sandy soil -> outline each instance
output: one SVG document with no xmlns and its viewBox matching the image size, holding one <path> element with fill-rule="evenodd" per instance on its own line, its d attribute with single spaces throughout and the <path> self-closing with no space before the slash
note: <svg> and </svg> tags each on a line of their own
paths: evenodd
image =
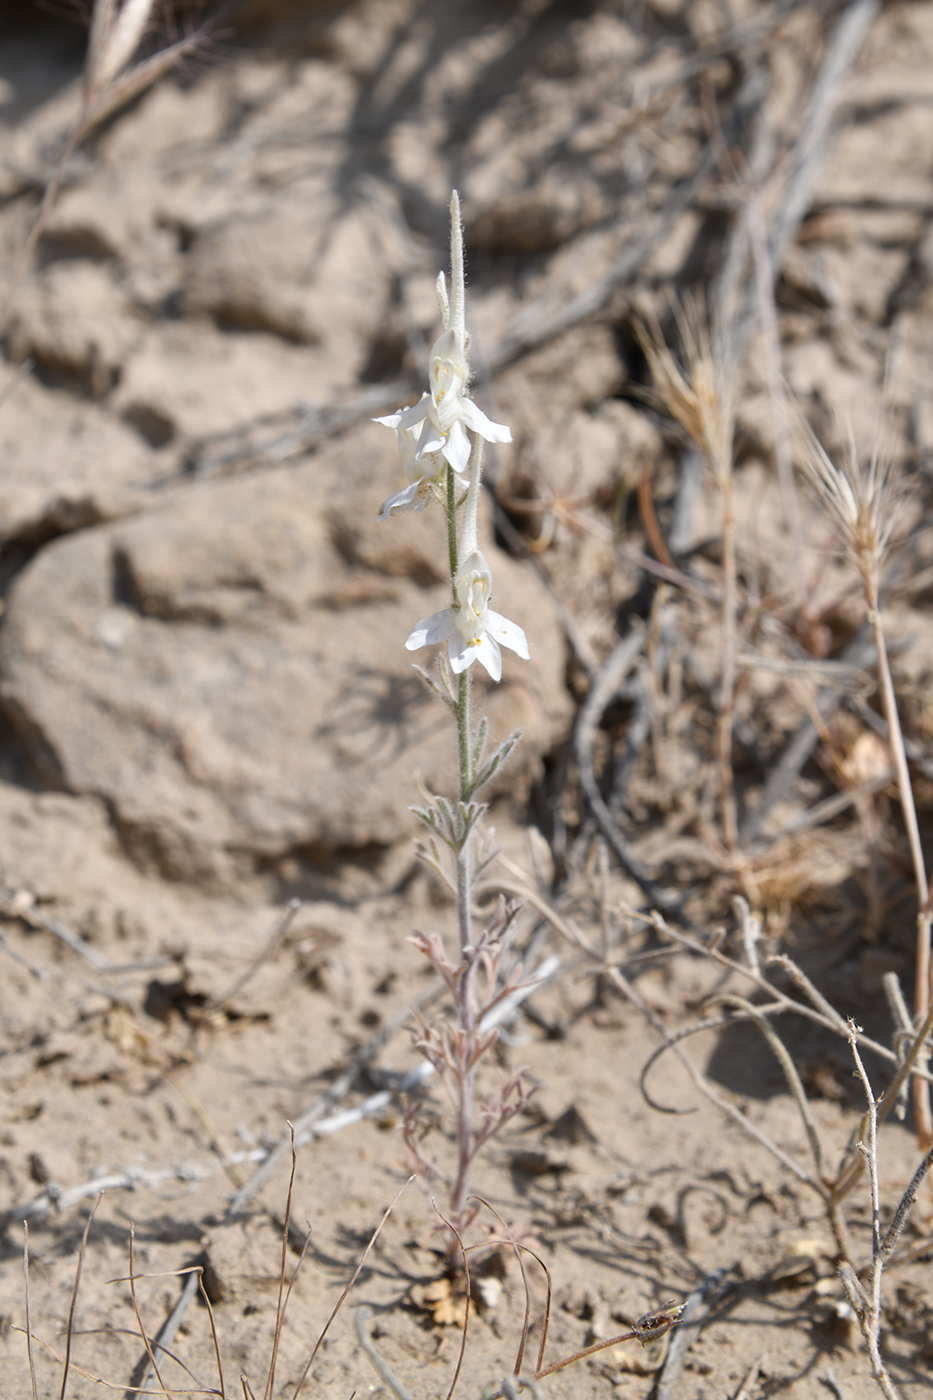
<svg viewBox="0 0 933 1400">
<path fill-rule="evenodd" d="M 495 734 L 524 726 L 523 754 L 494 793 L 491 819 L 506 854 L 478 898 L 523 894 L 514 954 L 551 972 L 506 1024 L 484 1075 L 486 1093 L 521 1065 L 537 1092 L 477 1162 L 474 1187 L 547 1265 L 553 1287 L 547 1362 L 624 1331 L 644 1312 L 689 1299 L 693 1321 L 653 1346 L 616 1345 L 540 1382 L 542 1394 L 695 1400 L 876 1394 L 801 1117 L 772 1048 L 748 1021 L 704 1030 L 683 1044 L 718 1105 L 670 1051 L 639 1079 L 663 1037 L 698 1024 L 727 992 L 763 1000 L 748 970 L 737 894 L 761 922 L 760 958 L 791 954 L 835 1007 L 887 1047 L 894 1035 L 881 978 L 896 973 L 911 998 L 916 901 L 871 654 L 856 653 L 864 607 L 828 522 L 802 492 L 802 554 L 785 523 L 748 233 L 772 239 L 784 380 L 834 452 L 847 415 L 869 447 L 884 416 L 912 490 L 885 575 L 884 603 L 924 840 L 933 807 L 929 496 L 933 443 L 933 8 L 920 2 L 849 6 L 866 18 L 840 75 L 827 77 L 845 6 L 629 3 L 253 2 L 234 9 L 182 66 L 107 120 L 74 154 L 30 264 L 14 287 L 16 263 L 78 104 L 83 30 L 21 3 L 0 19 L 0 294 L 14 293 L 3 343 L 0 492 L 0 1015 L 0 1394 L 27 1396 L 22 1222 L 29 1222 L 29 1299 L 39 1396 L 58 1396 L 80 1238 L 98 1192 L 71 1329 L 71 1397 L 141 1384 L 147 1369 L 127 1275 L 151 1337 L 180 1304 L 189 1267 L 201 1264 L 220 1342 L 221 1382 L 204 1301 L 186 1303 L 161 1376 L 170 1393 L 263 1394 L 274 1339 L 292 1122 L 300 1131 L 285 1271 L 310 1239 L 280 1339 L 273 1395 L 292 1395 L 318 1335 L 384 1211 L 406 1182 L 403 1081 L 418 1065 L 409 1011 L 447 1015 L 410 931 L 452 932 L 451 900 L 414 857 L 411 802 L 452 782 L 453 741 L 412 678 L 403 629 L 443 598 L 444 539 L 433 512 L 375 525 L 377 505 L 400 484 L 391 433 L 369 421 L 418 395 L 438 321 L 433 294 L 451 185 L 463 195 L 477 400 L 515 439 L 492 457 L 485 523 L 500 605 L 533 639 L 530 664 L 508 657 L 502 688 L 481 687 Z M 751 317 L 735 374 L 740 666 L 733 753 L 741 832 L 731 850 L 721 823 L 714 736 L 721 652 L 722 520 L 715 484 L 692 471 L 681 434 L 651 395 L 634 319 L 655 309 L 673 338 L 668 298 L 702 287 L 713 304 L 741 306 L 748 285 Z M 414 1397 L 448 1393 L 462 1318 L 437 1181 L 407 1185 L 313 1364 L 304 1394 L 386 1394 L 353 1329 L 363 1303 L 377 1349 Z M 886 1276 L 882 1349 L 901 1396 L 926 1395 L 933 1374 L 930 1202 L 924 1194 Z M 865 1107 L 845 1039 L 795 1013 L 779 1019 L 833 1174 Z M 513 1255 L 480 1251 L 460 1393 L 491 1393 L 513 1369 L 526 1299 Z M 645 628 L 639 659 L 591 720 L 594 771 L 626 846 L 695 934 L 694 952 L 642 916 L 653 906 L 596 827 L 578 770 L 580 714 L 619 638 Z M 910 1113 L 879 1132 L 882 1215 L 887 1221 L 920 1159 Z M 443 1092 L 431 1080 L 409 1090 L 435 1125 L 427 1144 L 443 1169 L 453 1148 Z M 864 1177 L 843 1207 L 858 1267 L 871 1260 L 871 1209 Z M 790 741 L 818 713 L 819 730 L 780 793 L 768 786 Z M 529 1262 L 533 1357 L 542 1332 L 544 1275 Z M 784 243 L 776 235 L 808 149 L 814 161 Z M 477 1245 L 503 1228 L 483 1208 L 468 1232 Z M 877 1093 L 891 1080 L 890 1060 L 865 1052 Z M 146 43 L 154 50 L 174 33 L 164 15 Z"/>
</svg>

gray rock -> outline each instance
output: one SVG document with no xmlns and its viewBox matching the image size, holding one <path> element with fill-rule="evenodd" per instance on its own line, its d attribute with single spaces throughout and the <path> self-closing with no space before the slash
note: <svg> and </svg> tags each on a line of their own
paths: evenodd
<svg viewBox="0 0 933 1400">
<path fill-rule="evenodd" d="M 79 528 L 134 511 L 151 500 L 151 483 L 165 468 L 134 431 L 113 418 L 103 407 L 39 385 L 29 374 L 12 386 L 10 370 L 0 380 L 0 392 L 10 387 L 9 395 L 0 406 L 0 536 L 33 543 L 66 530 Z"/>
<path fill-rule="evenodd" d="M 143 326 L 105 268 L 91 261 L 71 259 L 53 263 L 20 291 L 9 327 L 10 355 L 16 363 L 31 357 L 50 372 L 80 379 L 95 397 L 103 396 L 113 385 L 123 361 L 142 336 Z"/>
<path fill-rule="evenodd" d="M 375 523 L 379 502 L 396 484 L 393 440 L 387 431 L 368 424 L 306 463 L 238 480 L 203 484 L 146 515 L 84 531 L 48 546 L 18 578 L 9 601 L 0 651 L 0 698 L 46 784 L 104 799 L 127 850 L 143 865 L 180 879 L 227 881 L 294 851 L 329 859 L 338 851 L 390 845 L 411 832 L 418 778 L 434 791 L 451 791 L 454 744 L 450 719 L 414 675 L 412 660 L 429 665 L 432 651 L 408 655 L 403 643 L 414 622 L 445 604 L 443 522 L 438 511 Z M 550 599 L 524 569 L 489 547 L 499 609 L 525 626 L 533 651 L 530 665 L 506 653 L 504 683 L 488 689 L 487 709 L 494 737 L 523 725 L 528 737 L 500 782 L 518 796 L 568 720 L 569 700 L 563 685 L 563 642 Z"/>
<path fill-rule="evenodd" d="M 288 340 L 312 345 L 326 342 L 328 356 L 344 365 L 352 377 L 358 372 L 367 347 L 383 326 L 399 256 L 379 211 L 364 206 L 344 212 L 336 200 L 318 194 L 314 200 L 301 201 L 292 194 L 288 203 L 249 213 L 235 213 L 199 233 L 188 255 L 183 305 L 187 315 L 209 315 L 223 326 L 271 332 Z"/>
</svg>

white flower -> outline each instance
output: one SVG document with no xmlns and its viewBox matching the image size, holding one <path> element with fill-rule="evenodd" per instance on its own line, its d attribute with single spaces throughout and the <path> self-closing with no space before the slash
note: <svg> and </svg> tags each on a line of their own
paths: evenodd
<svg viewBox="0 0 933 1400">
<path fill-rule="evenodd" d="M 524 659 L 531 659 L 526 637 L 521 628 L 490 608 L 491 575 L 484 556 L 475 548 L 464 560 L 453 583 L 457 605 L 446 608 L 419 622 L 407 639 L 406 649 L 414 650 L 426 645 L 448 641 L 451 667 L 455 673 L 461 673 L 478 658 L 494 681 L 501 680 L 502 667 L 500 646 L 506 646 Z"/>
<path fill-rule="evenodd" d="M 385 500 L 377 516 L 378 521 L 387 520 L 390 515 L 410 510 L 423 511 L 429 495 L 433 493 L 435 483 L 432 477 L 424 477 L 393 494 Z"/>
<path fill-rule="evenodd" d="M 443 461 L 459 476 L 467 470 L 472 450 L 468 430 L 487 442 L 512 442 L 510 429 L 489 419 L 465 393 L 471 375 L 467 352 L 468 339 L 464 318 L 464 280 L 459 198 L 455 190 L 451 198 L 451 294 L 449 299 L 444 273 L 440 272 L 436 286 L 445 329 L 433 346 L 429 366 L 430 393 L 423 394 L 419 403 L 376 421 L 395 428 L 410 485 L 387 500 L 379 515 L 382 520 L 395 510 L 421 509 L 433 484 L 440 488 Z M 418 469 L 425 457 L 436 459 L 428 469 Z"/>
<path fill-rule="evenodd" d="M 381 521 L 386 519 L 393 513 L 411 510 L 423 510 L 429 496 L 440 490 L 444 461 L 432 452 L 419 459 L 417 451 L 420 434 L 413 428 L 400 426 L 403 416 L 411 409 L 405 409 L 397 413 L 373 420 L 396 429 L 400 455 L 409 484 L 389 497 L 382 505 L 377 518 Z"/>
<path fill-rule="evenodd" d="M 429 368 L 431 392 L 423 394 L 419 403 L 403 410 L 399 414 L 375 420 L 397 428 L 404 461 L 403 434 L 412 434 L 415 463 L 430 454 L 439 453 L 457 474 L 465 473 L 469 460 L 471 447 L 467 432 L 469 428 L 489 442 L 508 442 L 512 441 L 510 429 L 489 419 L 465 393 L 469 370 L 462 334 L 452 327 L 443 332 L 433 347 Z"/>
</svg>

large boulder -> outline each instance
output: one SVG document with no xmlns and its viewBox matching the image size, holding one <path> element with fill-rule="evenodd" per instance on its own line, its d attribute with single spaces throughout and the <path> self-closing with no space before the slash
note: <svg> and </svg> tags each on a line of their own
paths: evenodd
<svg viewBox="0 0 933 1400">
<path fill-rule="evenodd" d="M 6 714 L 24 737 L 35 766 L 46 784 L 105 800 L 125 846 L 137 859 L 177 878 L 224 881 L 295 852 L 328 862 L 339 852 L 390 845 L 412 829 L 407 805 L 418 797 L 417 778 L 436 791 L 452 790 L 454 745 L 450 719 L 413 673 L 412 660 L 430 664 L 430 649 L 411 657 L 403 643 L 414 622 L 445 604 L 443 520 L 437 510 L 376 523 L 378 503 L 397 484 L 394 442 L 387 430 L 368 424 L 305 463 L 235 480 L 197 484 L 159 509 L 75 534 L 48 546 L 19 577 L 9 600 L 0 650 L 0 693 Z M 518 793 L 569 719 L 560 628 L 548 597 L 521 566 L 489 547 L 499 609 L 525 626 L 532 646 L 530 665 L 506 653 L 504 682 L 489 689 L 486 704 L 494 736 L 523 725 L 527 737 L 505 780 Z"/>
</svg>

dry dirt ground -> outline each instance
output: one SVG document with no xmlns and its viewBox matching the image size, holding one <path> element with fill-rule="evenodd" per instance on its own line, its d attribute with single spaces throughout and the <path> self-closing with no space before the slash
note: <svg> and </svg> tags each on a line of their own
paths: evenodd
<svg viewBox="0 0 933 1400">
<path fill-rule="evenodd" d="M 933 807 L 929 509 L 933 438 L 933 6 L 743 0 L 253 1 L 228 8 L 187 63 L 108 120 L 73 155 L 33 257 L 14 289 L 17 262 L 76 108 L 85 32 L 70 20 L 8 0 L 0 20 L 0 293 L 15 292 L 4 334 L 0 418 L 0 1009 L 0 1396 L 28 1396 L 22 1258 L 25 1219 L 39 1396 L 57 1396 L 80 1236 L 99 1190 L 72 1327 L 71 1397 L 140 1384 L 146 1366 L 129 1290 L 131 1224 L 141 1320 L 155 1336 L 184 1294 L 186 1266 L 205 1266 L 229 1395 L 263 1391 L 275 1331 L 290 1120 L 301 1128 L 286 1273 L 311 1235 L 281 1336 L 274 1395 L 291 1395 L 320 1330 L 383 1212 L 406 1178 L 401 1077 L 417 1068 L 409 1008 L 445 1015 L 410 930 L 452 931 L 451 902 L 413 856 L 411 802 L 452 785 L 453 742 L 443 714 L 412 675 L 405 632 L 444 597 L 444 541 L 435 511 L 375 523 L 379 503 L 400 485 L 393 435 L 370 421 L 419 395 L 438 322 L 434 292 L 451 186 L 463 196 L 477 401 L 514 436 L 492 459 L 485 522 L 499 605 L 531 638 L 531 663 L 507 656 L 503 684 L 483 699 L 495 735 L 523 725 L 525 742 L 492 798 L 505 856 L 478 898 L 524 893 L 514 947 L 549 975 L 505 1026 L 484 1086 L 523 1064 L 538 1092 L 477 1163 L 474 1186 L 547 1263 L 553 1284 L 547 1361 L 617 1333 L 667 1300 L 690 1301 L 693 1321 L 650 1349 L 624 1343 L 540 1382 L 544 1396 L 861 1398 L 876 1393 L 860 1332 L 836 1276 L 837 1255 L 803 1125 L 781 1068 L 756 1025 L 736 1022 L 683 1043 L 720 1101 L 715 1105 L 669 1052 L 640 1087 L 640 1071 L 664 1035 L 692 1026 L 728 990 L 761 1000 L 762 987 L 634 916 L 654 902 L 618 865 L 618 849 L 639 860 L 671 906 L 668 924 L 747 967 L 736 894 L 762 923 L 759 957 L 792 953 L 838 1010 L 892 1044 L 882 976 L 897 973 L 910 999 L 916 901 L 857 580 L 806 494 L 798 549 L 777 482 L 769 372 L 782 377 L 833 452 L 848 418 L 868 448 L 884 420 L 913 491 L 885 575 L 884 602 L 924 839 Z M 654 307 L 674 338 L 669 297 L 700 288 L 744 326 L 734 372 L 740 664 L 733 752 L 740 832 L 723 831 L 715 756 L 724 554 L 718 493 L 647 388 L 633 317 Z M 311 1368 L 306 1395 L 390 1394 L 357 1341 L 353 1309 L 366 1303 L 377 1348 L 415 1398 L 447 1394 L 459 1347 L 439 1181 L 408 1185 Z M 921 1397 L 933 1383 L 930 1193 L 923 1194 L 886 1277 L 882 1349 L 901 1395 Z M 797 1014 L 779 1019 L 833 1172 L 864 1106 L 845 1040 Z M 511 1373 L 525 1306 L 519 1271 L 507 1249 L 483 1262 L 459 1392 L 476 1397 Z M 206 1306 L 185 1307 L 161 1372 L 170 1393 L 220 1393 Z M 880 1131 L 881 1202 L 886 1220 L 920 1159 L 909 1113 Z M 844 1203 L 857 1268 L 871 1257 L 866 1179 Z M 438 1121 L 428 1144 L 443 1167 L 451 1148 L 443 1096 L 429 1080 L 409 1090 Z M 617 642 L 644 629 L 622 682 L 602 684 Z M 581 785 L 579 760 L 608 800 L 615 850 Z M 529 1262 L 534 1354 L 544 1308 L 543 1275 Z M 146 39 L 154 49 L 195 18 L 177 7 Z M 759 324 L 776 310 L 781 362 L 769 368 Z M 278 1146 L 269 1175 L 231 1216 L 230 1202 Z M 876 1092 L 891 1080 L 890 1062 L 865 1051 Z M 484 1210 L 468 1232 L 475 1243 L 502 1229 Z M 747 1134 L 730 1108 L 780 1147 L 784 1162 Z"/>
</svg>

